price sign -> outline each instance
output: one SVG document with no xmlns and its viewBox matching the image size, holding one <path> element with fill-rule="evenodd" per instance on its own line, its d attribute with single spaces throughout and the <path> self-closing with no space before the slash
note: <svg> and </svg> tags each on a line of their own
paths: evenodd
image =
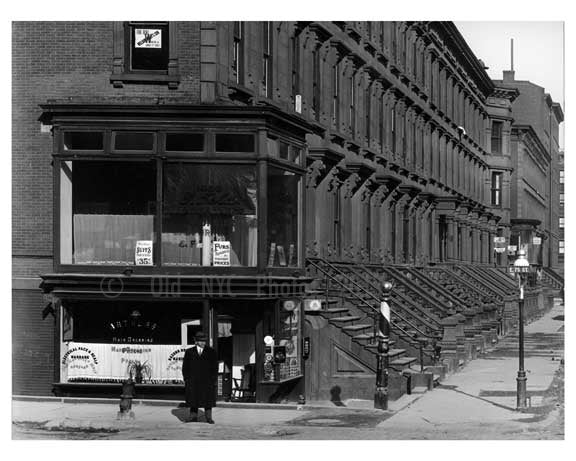
<svg viewBox="0 0 576 461">
<path fill-rule="evenodd" d="M 230 266 L 230 260 L 231 246 L 229 241 L 214 241 L 213 244 L 213 257 L 212 261 L 214 266 Z"/>
<path fill-rule="evenodd" d="M 140 266 L 153 266 L 153 242 L 148 240 L 145 241 L 137 241 L 135 249 L 135 265 Z"/>
</svg>

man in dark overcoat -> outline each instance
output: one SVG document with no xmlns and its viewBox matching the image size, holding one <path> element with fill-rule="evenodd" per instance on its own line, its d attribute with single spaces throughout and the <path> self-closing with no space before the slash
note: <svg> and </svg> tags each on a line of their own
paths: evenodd
<svg viewBox="0 0 576 461">
<path fill-rule="evenodd" d="M 215 405 L 216 399 L 218 364 L 217 355 L 214 349 L 207 345 L 207 336 L 201 332 L 195 334 L 195 345 L 186 350 L 183 361 L 182 371 L 185 384 L 185 397 L 190 410 L 191 422 L 198 422 L 198 408 L 203 407 L 205 411 L 206 422 L 210 424 L 214 424 L 212 417 L 212 409 Z"/>
</svg>

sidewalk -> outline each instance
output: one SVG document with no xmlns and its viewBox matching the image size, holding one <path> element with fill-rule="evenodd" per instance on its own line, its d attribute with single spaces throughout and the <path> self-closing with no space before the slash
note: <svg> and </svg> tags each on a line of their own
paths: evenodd
<svg viewBox="0 0 576 461">
<path fill-rule="evenodd" d="M 540 319 L 525 327 L 525 368 L 527 375 L 527 391 L 530 407 L 524 412 L 516 411 L 516 379 L 518 367 L 518 338 L 516 334 L 503 338 L 490 353 L 467 364 L 465 368 L 450 376 L 434 391 L 426 394 L 404 410 L 378 425 L 380 429 L 399 435 L 406 431 L 412 432 L 420 431 L 423 439 L 456 438 L 496 439 L 515 433 L 528 435 L 543 430 L 557 418 L 558 410 L 551 405 L 547 393 L 564 356 L 564 305 L 557 305 Z"/>
</svg>

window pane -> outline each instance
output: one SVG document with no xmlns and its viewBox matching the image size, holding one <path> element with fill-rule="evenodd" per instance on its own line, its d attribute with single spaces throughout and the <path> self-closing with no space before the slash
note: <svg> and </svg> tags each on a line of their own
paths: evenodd
<svg viewBox="0 0 576 461">
<path fill-rule="evenodd" d="M 140 151 L 152 151 L 154 147 L 154 133 L 146 132 L 116 132 L 115 137 L 114 150 Z"/>
<path fill-rule="evenodd" d="M 269 156 L 277 158 L 279 156 L 278 149 L 278 141 L 275 139 L 268 137 L 267 140 L 267 146 L 268 154 Z"/>
<path fill-rule="evenodd" d="M 166 71 L 168 69 L 169 49 L 168 38 L 168 29 L 167 25 L 141 24 L 143 25 L 131 25 L 131 70 L 152 70 L 157 71 L 162 70 Z"/>
<path fill-rule="evenodd" d="M 300 190 L 300 176 L 269 165 L 267 182 L 268 192 L 268 266 L 298 266 L 299 238 Z"/>
<path fill-rule="evenodd" d="M 164 172 L 163 232 L 162 237 L 163 261 L 164 265 L 205 266 L 215 265 L 246 266 L 257 266 L 257 192 L 256 171 L 254 166 L 224 165 L 203 165 L 179 163 L 166 164 Z"/>
<path fill-rule="evenodd" d="M 255 152 L 255 144 L 254 135 L 250 134 L 216 134 L 216 151 L 221 152 Z"/>
<path fill-rule="evenodd" d="M 502 154 L 502 133 L 503 123 L 498 121 L 492 121 L 491 140 L 491 152 L 494 154 Z"/>
<path fill-rule="evenodd" d="M 279 154 L 281 159 L 289 160 L 289 146 L 287 143 L 280 141 L 279 144 Z"/>
<path fill-rule="evenodd" d="M 301 156 L 302 150 L 299 148 L 293 146 L 292 149 L 292 158 L 291 160 L 295 163 L 300 164 L 301 160 Z"/>
<path fill-rule="evenodd" d="M 64 132 L 64 150 L 103 150 L 103 132 Z"/>
<path fill-rule="evenodd" d="M 200 133 L 166 133 L 166 151 L 186 151 L 190 152 L 195 151 L 204 151 L 204 134 Z"/>
<path fill-rule="evenodd" d="M 146 162 L 85 162 L 66 162 L 66 167 L 70 170 L 62 173 L 72 177 L 72 200 L 67 202 L 72 209 L 73 219 L 72 223 L 73 246 L 73 263 L 81 264 L 134 265 L 137 241 L 153 241 L 153 235 L 156 193 L 156 173 L 154 164 Z M 63 182 L 61 196 L 71 186 Z M 62 261 L 69 250 L 62 248 Z M 61 232 L 68 232 L 65 227 Z"/>
</svg>

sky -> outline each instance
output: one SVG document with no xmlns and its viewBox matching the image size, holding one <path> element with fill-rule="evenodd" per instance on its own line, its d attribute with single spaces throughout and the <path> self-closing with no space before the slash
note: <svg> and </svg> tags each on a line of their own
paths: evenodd
<svg viewBox="0 0 576 461">
<path fill-rule="evenodd" d="M 516 80 L 528 80 L 544 88 L 552 97 L 554 101 L 560 103 L 565 112 L 564 95 L 564 23 L 559 21 L 554 22 L 536 21 L 465 21 L 453 21 L 476 56 L 484 62 L 488 68 L 487 72 L 492 79 L 502 79 L 502 71 L 511 69 L 511 52 L 510 39 L 514 39 L 514 68 Z M 561 125 L 560 138 L 560 147 L 564 146 L 563 124 Z"/>
</svg>

